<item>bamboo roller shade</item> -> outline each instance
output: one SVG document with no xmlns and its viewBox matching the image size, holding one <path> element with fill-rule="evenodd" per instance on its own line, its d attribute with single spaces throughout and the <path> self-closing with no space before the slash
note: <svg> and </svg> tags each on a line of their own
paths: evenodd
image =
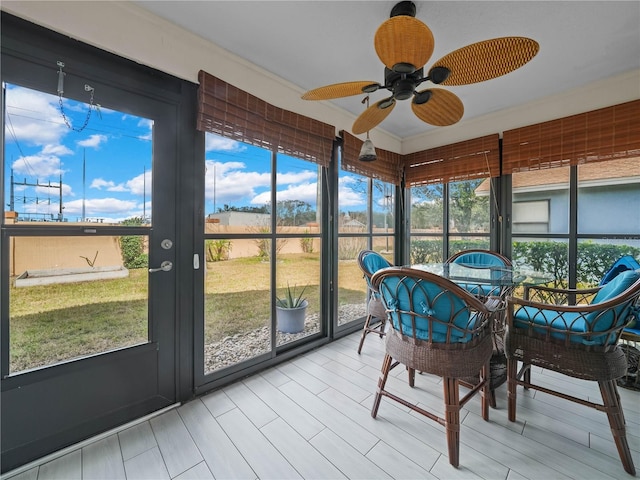
<svg viewBox="0 0 640 480">
<path fill-rule="evenodd" d="M 550 168 L 634 157 L 640 156 L 640 100 L 635 100 L 630 102 L 507 131 L 503 135 L 503 173 L 508 174 L 524 171 Z"/>
<path fill-rule="evenodd" d="M 279 152 L 313 162 L 326 167 L 330 164 L 333 144 L 335 137 L 335 127 L 305 116 L 276 107 L 201 70 L 199 76 L 197 130 L 208 132 L 267 149 L 275 149 Z"/>
<path fill-rule="evenodd" d="M 407 186 L 414 186 L 468 180 L 476 178 L 496 177 L 500 175 L 499 136 L 498 133 L 486 136 L 409 154 L 404 156 L 405 179 Z"/>
<path fill-rule="evenodd" d="M 363 141 L 352 135 L 344 131 L 340 132 L 343 139 L 341 166 L 343 170 L 352 172 L 372 178 L 377 178 L 383 181 L 397 185 L 401 185 L 403 165 L 402 155 L 378 148 L 376 148 L 377 160 L 372 162 L 363 162 L 358 160 Z"/>
</svg>

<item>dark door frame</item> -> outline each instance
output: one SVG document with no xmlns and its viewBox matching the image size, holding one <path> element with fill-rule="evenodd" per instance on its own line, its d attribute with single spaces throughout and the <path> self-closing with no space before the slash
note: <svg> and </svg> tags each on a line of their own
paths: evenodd
<svg viewBox="0 0 640 480">
<path fill-rule="evenodd" d="M 150 324 L 149 343 L 8 377 L 8 335 L 9 331 L 8 240 L 12 235 L 83 235 L 82 229 L 62 225 L 44 229 L 3 228 L 0 243 L 2 257 L 0 290 L 2 318 L 1 325 L 2 456 L 1 469 L 5 472 L 47 454 L 193 396 L 193 230 L 198 217 L 194 209 L 193 185 L 197 175 L 195 159 L 203 155 L 195 128 L 196 112 L 196 85 L 105 52 L 2 12 L 2 80 L 54 94 L 56 89 L 56 60 L 66 63 L 65 92 L 80 91 L 85 80 L 113 101 L 118 110 L 158 119 L 154 136 L 154 152 L 161 151 L 167 160 L 162 177 L 154 174 L 154 217 L 151 229 L 138 232 L 149 235 L 149 255 L 153 262 L 169 259 L 174 263 L 174 272 L 163 272 L 149 276 L 149 287 L 154 299 L 149 306 L 150 317 L 168 307 L 170 321 Z M 103 228 L 98 234 L 122 234 L 123 227 Z M 159 246 L 163 238 L 173 239 L 174 249 L 167 251 Z M 4 199 L 4 165 L 0 177 L 0 193 Z M 168 221 L 159 221 L 160 215 L 168 215 Z"/>
</svg>

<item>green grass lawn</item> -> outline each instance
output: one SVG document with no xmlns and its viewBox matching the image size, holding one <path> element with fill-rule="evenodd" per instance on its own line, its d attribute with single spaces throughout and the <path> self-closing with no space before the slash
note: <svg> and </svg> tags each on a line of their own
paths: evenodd
<svg viewBox="0 0 640 480">
<path fill-rule="evenodd" d="M 109 280 L 15 288 L 10 289 L 10 373 L 57 363 L 62 361 L 146 342 L 148 337 L 147 269 L 130 270 L 129 277 Z M 205 281 L 205 343 L 268 325 L 270 321 L 270 264 L 254 256 L 208 264 Z M 309 313 L 319 311 L 319 254 L 283 254 L 278 256 L 277 276 L 278 294 L 288 281 L 291 285 L 308 286 L 305 295 L 310 302 Z M 339 303 L 360 303 L 364 301 L 365 283 L 355 260 L 340 263 Z"/>
</svg>

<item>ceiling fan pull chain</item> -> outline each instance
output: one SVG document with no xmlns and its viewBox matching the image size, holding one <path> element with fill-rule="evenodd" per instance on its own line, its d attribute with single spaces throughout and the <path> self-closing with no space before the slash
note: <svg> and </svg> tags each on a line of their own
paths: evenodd
<svg viewBox="0 0 640 480">
<path fill-rule="evenodd" d="M 59 106 L 62 118 L 63 118 L 64 122 L 68 128 L 74 131 L 79 132 L 83 131 L 88 125 L 93 109 L 95 109 L 100 117 L 100 104 L 94 104 L 94 97 L 95 89 L 86 83 L 84 87 L 85 91 L 90 92 L 89 106 L 87 115 L 82 126 L 78 128 L 73 127 L 65 113 L 63 104 L 64 82 L 64 78 L 66 74 L 63 70 L 65 65 L 62 61 L 57 61 L 57 66 L 59 67 L 58 74 L 58 80 L 57 91 L 59 98 Z"/>
</svg>

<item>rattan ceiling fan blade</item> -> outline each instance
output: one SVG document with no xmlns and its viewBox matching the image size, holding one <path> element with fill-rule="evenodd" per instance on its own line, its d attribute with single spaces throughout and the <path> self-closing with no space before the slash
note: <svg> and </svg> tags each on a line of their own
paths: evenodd
<svg viewBox="0 0 640 480">
<path fill-rule="evenodd" d="M 438 67 L 444 67 L 451 71 L 447 79 L 439 84 L 443 85 L 464 85 L 477 83 L 498 77 L 514 71 L 529 62 L 539 52 L 539 44 L 534 40 L 524 37 L 500 37 L 479 42 L 463 47 L 444 56 L 433 65 L 432 69 Z"/>
<path fill-rule="evenodd" d="M 415 70 L 422 68 L 432 55 L 434 47 L 434 39 L 431 30 L 421 21 L 413 17 L 405 15 L 398 15 L 390 18 L 381 24 L 375 33 L 374 44 L 377 55 L 387 68 L 394 70 L 394 66 L 401 65 L 412 65 Z M 397 69 L 395 71 L 403 73 L 413 73 Z"/>
<path fill-rule="evenodd" d="M 339 98 L 373 92 L 382 87 L 379 83 L 371 81 L 353 81 L 328 85 L 310 90 L 303 94 L 301 98 L 307 100 L 323 100 Z"/>
<path fill-rule="evenodd" d="M 464 111 L 464 106 L 458 96 L 447 90 L 434 88 L 418 92 L 412 101 L 411 107 L 416 116 L 426 123 L 436 126 L 448 126 L 456 123 L 462 118 Z M 416 99 L 426 96 L 426 92 L 430 92 L 430 96 L 426 102 L 422 103 L 416 103 Z"/>
<path fill-rule="evenodd" d="M 353 125 L 352 130 L 353 134 L 362 134 L 374 128 L 386 118 L 391 112 L 395 106 L 396 102 L 393 98 L 387 98 L 380 101 L 366 109 L 356 120 Z M 386 108 L 381 108 L 380 104 L 387 105 Z"/>
</svg>

